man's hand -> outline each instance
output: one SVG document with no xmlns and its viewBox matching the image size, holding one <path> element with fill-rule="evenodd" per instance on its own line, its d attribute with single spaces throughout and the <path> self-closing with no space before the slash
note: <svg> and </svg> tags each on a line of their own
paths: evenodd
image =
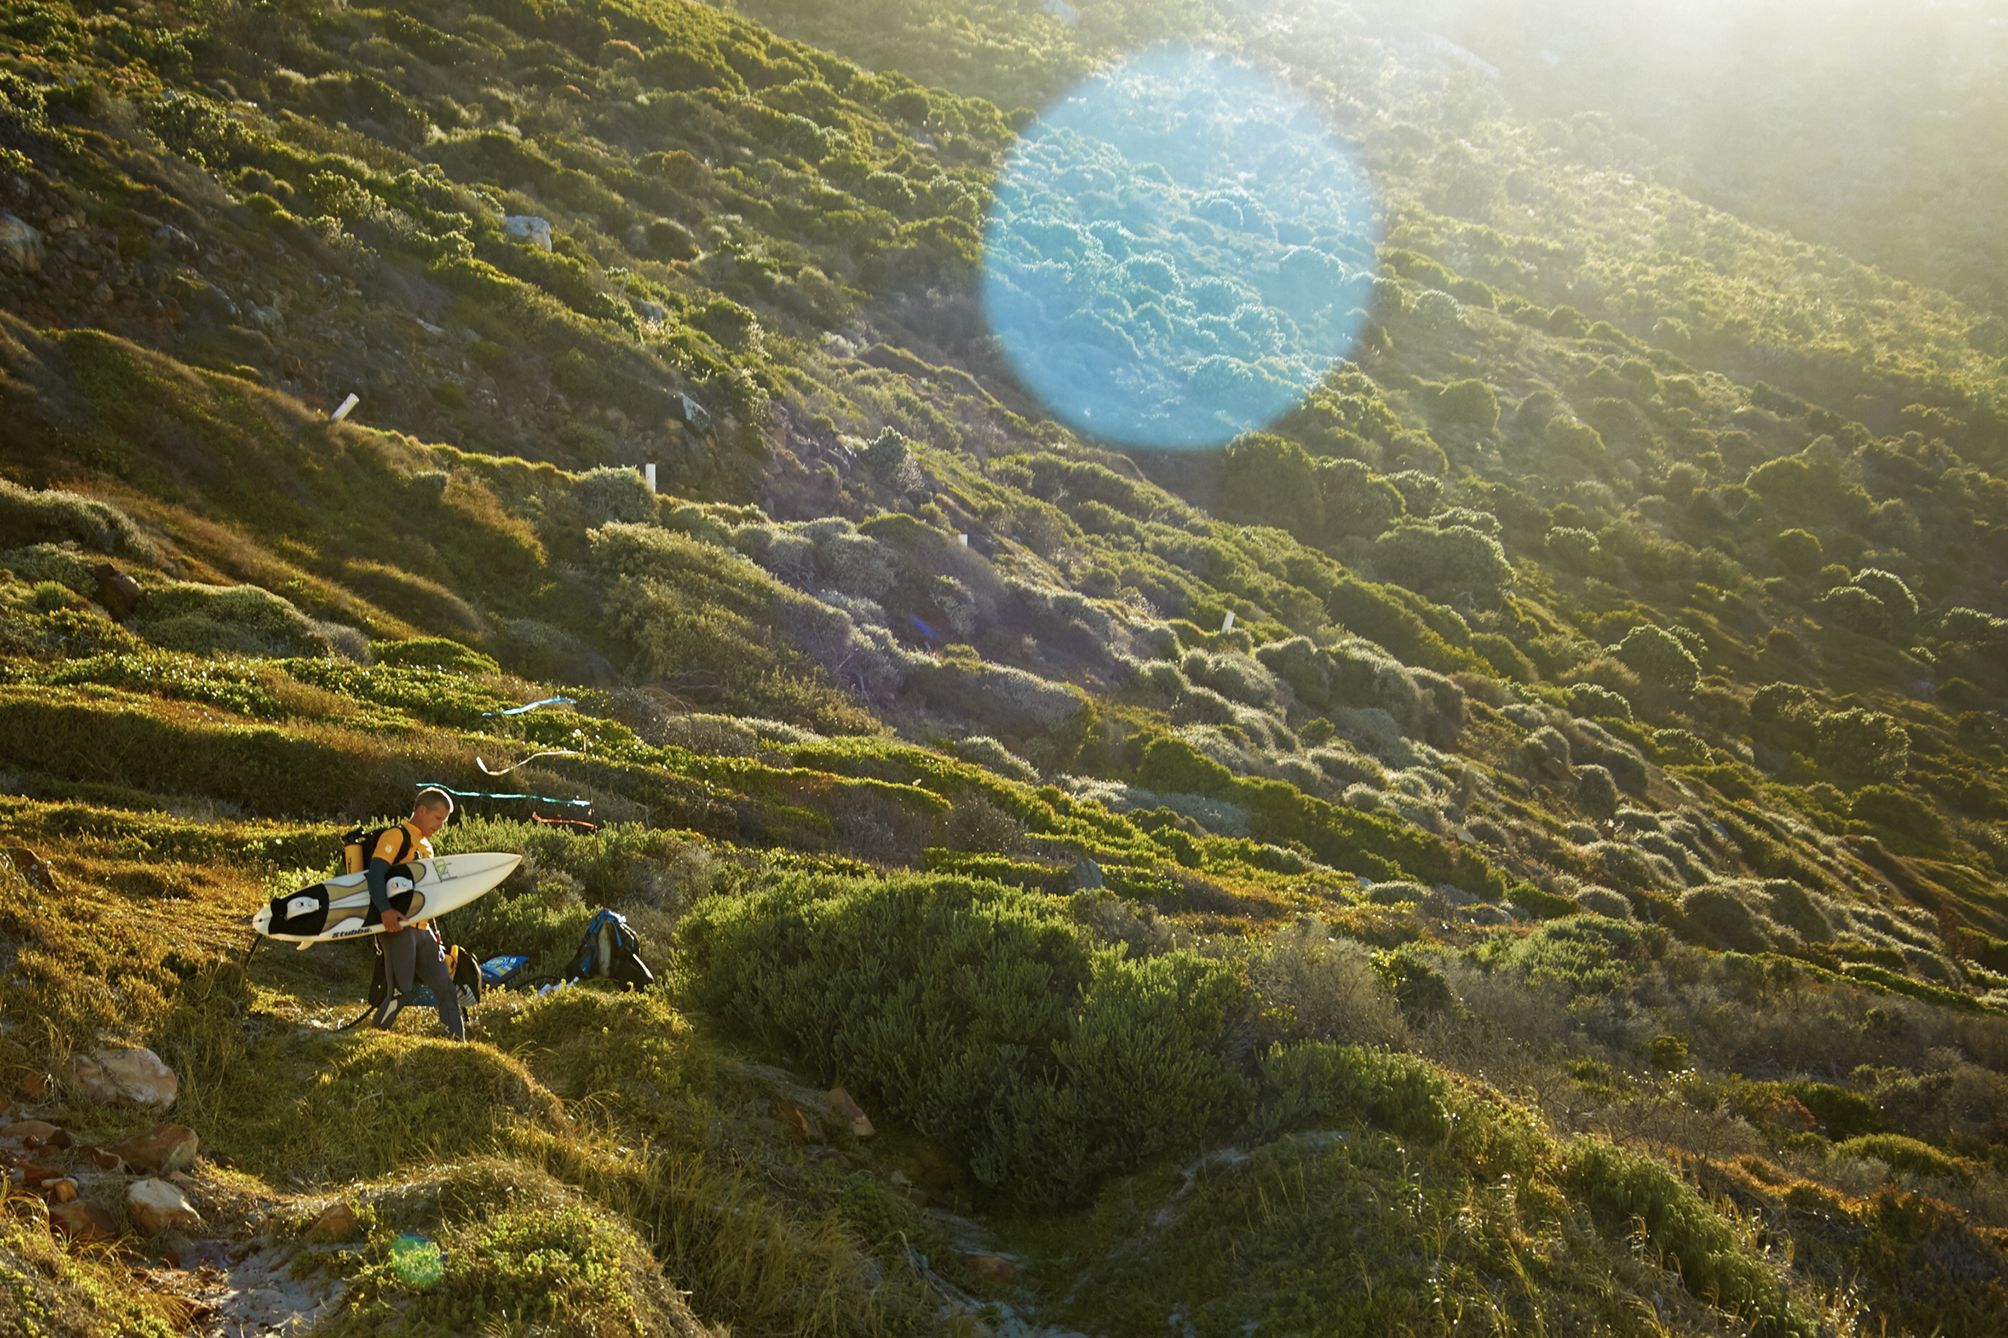
<svg viewBox="0 0 2008 1338">
<path fill-rule="evenodd" d="M 404 926 L 404 918 L 401 913 L 393 908 L 386 908 L 380 918 L 386 932 L 393 933 L 401 931 Z"/>
</svg>

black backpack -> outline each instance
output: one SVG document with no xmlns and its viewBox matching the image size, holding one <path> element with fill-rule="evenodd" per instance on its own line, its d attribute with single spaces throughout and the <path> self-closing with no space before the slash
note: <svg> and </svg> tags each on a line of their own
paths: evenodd
<svg viewBox="0 0 2008 1338">
<path fill-rule="evenodd" d="M 381 839 L 387 833 L 394 831 L 401 837 L 397 857 L 389 862 L 393 865 L 400 864 L 410 855 L 413 845 L 411 835 L 401 822 L 390 826 L 371 828 L 358 823 L 341 837 L 342 873 L 349 874 L 362 872 Z"/>
<path fill-rule="evenodd" d="M 645 988 L 654 983 L 653 973 L 639 955 L 638 938 L 623 916 L 609 909 L 603 909 L 589 922 L 570 974 L 575 978 L 610 978 L 633 990 Z"/>
</svg>

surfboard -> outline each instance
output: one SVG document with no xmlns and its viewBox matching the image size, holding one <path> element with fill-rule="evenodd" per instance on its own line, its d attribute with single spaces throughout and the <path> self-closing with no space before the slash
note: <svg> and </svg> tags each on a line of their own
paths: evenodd
<svg viewBox="0 0 2008 1338">
<path fill-rule="evenodd" d="M 277 940 L 295 942 L 303 950 L 314 944 L 380 934 L 384 928 L 371 902 L 364 873 L 346 874 L 275 899 L 251 916 L 251 927 L 259 934 Z M 406 917 L 406 925 L 422 924 L 473 901 L 501 883 L 521 862 L 520 854 L 466 853 L 413 861 L 393 866 L 385 879 L 389 904 Z"/>
</svg>

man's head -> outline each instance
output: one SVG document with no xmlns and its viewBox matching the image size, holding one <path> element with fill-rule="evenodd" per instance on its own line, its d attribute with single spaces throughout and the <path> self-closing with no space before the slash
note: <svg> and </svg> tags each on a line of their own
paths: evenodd
<svg viewBox="0 0 2008 1338">
<path fill-rule="evenodd" d="M 415 801 L 411 822 L 424 838 L 429 838 L 445 825 L 453 810 L 453 799 L 445 791 L 437 788 L 427 788 L 419 793 Z"/>
</svg>

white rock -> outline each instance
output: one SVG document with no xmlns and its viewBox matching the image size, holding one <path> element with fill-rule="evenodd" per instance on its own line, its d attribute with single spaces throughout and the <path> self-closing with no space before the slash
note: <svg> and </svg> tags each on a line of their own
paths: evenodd
<svg viewBox="0 0 2008 1338">
<path fill-rule="evenodd" d="M 126 1208 L 129 1219 L 138 1230 L 149 1236 L 176 1229 L 185 1230 L 201 1225 L 200 1215 L 180 1188 L 164 1180 L 149 1178 L 133 1182 L 126 1191 Z"/>
<path fill-rule="evenodd" d="M 526 215 L 504 216 L 503 227 L 504 235 L 512 239 L 528 241 L 540 249 L 547 251 L 552 249 L 551 227 L 548 221 L 542 217 Z"/>
<path fill-rule="evenodd" d="M 142 1048 L 104 1048 L 72 1058 L 67 1077 L 78 1092 L 92 1100 L 109 1103 L 125 1102 L 146 1106 L 166 1107 L 173 1103 L 178 1093 L 178 1078 L 152 1051 Z"/>
<path fill-rule="evenodd" d="M 45 253 L 41 233 L 33 227 L 10 213 L 0 212 L 0 259 L 7 267 L 23 273 L 34 274 L 40 271 Z"/>
</svg>

